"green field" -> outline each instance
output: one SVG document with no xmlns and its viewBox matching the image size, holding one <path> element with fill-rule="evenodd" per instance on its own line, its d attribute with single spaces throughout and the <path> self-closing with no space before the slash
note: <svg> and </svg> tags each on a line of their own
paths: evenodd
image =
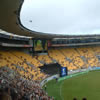
<svg viewBox="0 0 100 100">
<path fill-rule="evenodd" d="M 93 72 L 89 72 L 78 76 L 75 76 L 71 78 L 55 83 L 57 82 L 54 80 L 48 82 L 47 85 L 47 90 L 46 90 L 49 96 L 53 96 L 55 99 L 56 100 L 73 100 L 74 96 L 75 98 L 76 96 L 77 100 L 82 100 L 83 97 L 86 97 L 87 99 L 88 100 L 100 100 L 100 71 L 91 71 Z"/>
</svg>

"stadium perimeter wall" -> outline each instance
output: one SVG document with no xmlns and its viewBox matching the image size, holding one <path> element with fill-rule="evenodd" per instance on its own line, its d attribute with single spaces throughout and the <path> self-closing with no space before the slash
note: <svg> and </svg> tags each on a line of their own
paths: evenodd
<svg viewBox="0 0 100 100">
<path fill-rule="evenodd" d="M 61 81 L 69 78 L 75 76 L 80 75 L 86 73 L 90 72 L 88 71 L 96 70 L 100 70 L 100 67 L 94 67 L 92 68 L 90 67 L 86 69 L 82 69 L 72 70 L 68 71 L 68 76 L 67 76 L 59 78 L 59 76 L 59 74 L 54 75 L 49 77 L 45 79 L 40 83 L 41 87 L 43 87 L 43 85 L 44 85 L 51 80 L 58 78 L 60 79 L 57 80 L 60 81 Z"/>
</svg>

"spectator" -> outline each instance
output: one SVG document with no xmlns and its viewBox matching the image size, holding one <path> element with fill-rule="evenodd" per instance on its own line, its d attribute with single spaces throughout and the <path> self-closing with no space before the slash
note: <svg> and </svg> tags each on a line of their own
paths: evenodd
<svg viewBox="0 0 100 100">
<path fill-rule="evenodd" d="M 84 100 L 88 100 L 85 98 L 81 99 Z"/>
<path fill-rule="evenodd" d="M 0 87 L 0 100 L 31 100 L 35 99 L 36 100 L 41 100 L 39 99 L 44 100 L 54 100 L 54 99 L 48 96 L 46 92 L 45 94 L 45 91 L 40 87 L 40 83 L 41 82 L 37 81 L 26 80 L 19 75 L 15 74 L 15 73 L 12 75 L 11 76 L 7 75 L 6 78 L 4 75 L 3 77 L 3 73 L 5 75 L 6 72 L 8 72 L 6 68 L 4 71 L 1 67 L 0 72 L 0 79 L 4 81 L 5 82 L 1 82 Z M 45 84 L 45 89 L 46 91 L 47 87 Z M 3 89 L 3 93 L 2 91 Z"/>
<path fill-rule="evenodd" d="M 77 100 L 77 98 L 73 98 L 73 100 Z"/>
</svg>

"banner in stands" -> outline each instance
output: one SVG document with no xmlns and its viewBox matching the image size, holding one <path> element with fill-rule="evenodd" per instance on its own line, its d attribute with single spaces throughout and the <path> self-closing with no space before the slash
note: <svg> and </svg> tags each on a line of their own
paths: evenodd
<svg viewBox="0 0 100 100">
<path fill-rule="evenodd" d="M 47 51 L 47 40 L 43 39 L 35 39 L 34 42 L 34 51 Z"/>
<path fill-rule="evenodd" d="M 61 76 L 62 77 L 67 75 L 67 67 L 61 67 L 60 77 Z"/>
</svg>

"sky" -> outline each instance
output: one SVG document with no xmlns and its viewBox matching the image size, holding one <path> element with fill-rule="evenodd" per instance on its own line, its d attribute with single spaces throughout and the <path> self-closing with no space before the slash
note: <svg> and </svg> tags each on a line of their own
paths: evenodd
<svg viewBox="0 0 100 100">
<path fill-rule="evenodd" d="M 83 35 L 100 34 L 100 0 L 24 0 L 20 14 L 20 20 L 23 26 L 33 31 L 41 32 L 47 34 L 45 33 L 53 34 L 57 34 L 62 35 L 60 34 L 69 35 Z"/>
</svg>

